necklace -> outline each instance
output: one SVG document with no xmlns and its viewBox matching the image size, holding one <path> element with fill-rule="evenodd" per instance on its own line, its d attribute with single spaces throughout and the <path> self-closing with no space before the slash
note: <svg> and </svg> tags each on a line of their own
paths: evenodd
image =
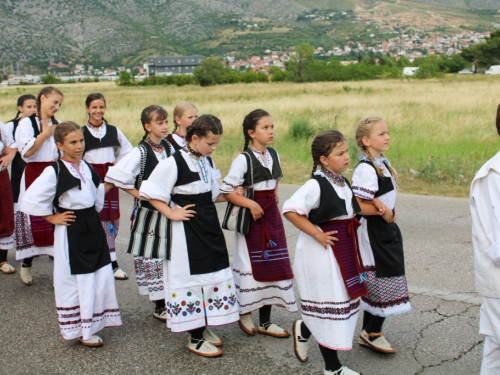
<svg viewBox="0 0 500 375">
<path fill-rule="evenodd" d="M 146 143 L 148 143 L 155 152 L 159 153 L 162 160 L 165 159 L 164 150 L 164 146 L 161 142 L 161 140 L 159 144 L 154 143 L 149 137 L 145 139 Z"/>
<path fill-rule="evenodd" d="M 204 155 L 203 154 L 199 152 L 194 151 L 190 146 L 189 144 L 186 144 L 186 148 L 189 153 L 190 153 L 194 156 L 200 158 Z"/>
<path fill-rule="evenodd" d="M 90 121 L 89 119 L 88 124 L 95 128 L 98 128 L 102 126 L 103 122 L 102 122 L 98 125 L 96 125 L 90 122 Z"/>
<path fill-rule="evenodd" d="M 345 177 L 341 174 L 338 176 L 337 176 L 332 172 L 323 167 L 322 166 L 321 171 L 322 173 L 329 178 L 331 182 L 338 186 L 343 187 L 345 186 Z"/>
<path fill-rule="evenodd" d="M 176 131 L 176 132 L 173 133 L 175 134 L 184 140 L 185 140 L 185 136 L 184 136 L 180 134 Z"/>
<path fill-rule="evenodd" d="M 190 157 L 190 158 L 194 165 L 196 169 L 205 183 L 208 183 L 208 173 L 205 167 L 204 159 L 197 160 Z"/>
</svg>

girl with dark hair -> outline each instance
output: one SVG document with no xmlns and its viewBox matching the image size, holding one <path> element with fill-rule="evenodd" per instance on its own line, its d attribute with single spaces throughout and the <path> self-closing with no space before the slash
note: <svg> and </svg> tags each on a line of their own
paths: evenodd
<svg viewBox="0 0 500 375">
<path fill-rule="evenodd" d="M 361 226 L 358 230 L 358 234 L 361 253 L 368 278 L 367 283 L 368 293 L 362 297 L 363 319 L 362 331 L 358 342 L 361 346 L 369 348 L 375 351 L 390 354 L 395 353 L 395 349 L 386 339 L 382 332 L 382 328 L 385 318 L 407 312 L 411 310 L 405 271 L 403 243 L 401 233 L 396 223 L 396 179 L 397 175 L 395 170 L 384 156 L 384 152 L 388 151 L 390 138 L 386 122 L 378 117 L 369 117 L 359 120 L 355 132 L 357 145 L 361 152 L 360 161 L 354 171 L 352 179 L 354 192 L 363 212 L 363 216 L 360 220 Z"/>
<path fill-rule="evenodd" d="M 72 122 L 63 122 L 55 128 L 54 136 L 58 150 L 65 155 L 45 168 L 43 172 L 26 191 L 20 204 L 20 209 L 28 214 L 40 216 L 54 227 L 54 288 L 59 325 L 62 337 L 66 340 L 79 339 L 83 345 L 91 347 L 103 346 L 103 340 L 95 334 L 106 327 L 122 325 L 115 289 L 110 257 L 105 234 L 100 222 L 98 211 L 103 207 L 104 187 L 99 177 L 88 163 L 82 160 L 85 143 L 80 126 Z"/>
<path fill-rule="evenodd" d="M 186 101 L 182 101 L 177 104 L 174 109 L 173 113 L 173 117 L 174 127 L 172 133 L 168 137 L 169 141 L 176 150 L 186 146 L 186 139 L 187 129 L 198 116 L 198 111 L 194 104 L 190 102 Z"/>
<path fill-rule="evenodd" d="M 135 201 L 129 245 L 127 251 L 134 255 L 134 266 L 140 295 L 148 295 L 150 300 L 155 303 L 153 317 L 165 322 L 167 318 L 167 314 L 165 302 L 165 274 L 169 229 L 168 222 L 165 216 L 161 215 L 150 203 L 139 199 L 139 190 L 143 180 L 148 179 L 152 172 L 159 163 L 171 156 L 174 151 L 173 147 L 165 138 L 168 133 L 168 112 L 157 104 L 146 107 L 142 112 L 141 119 L 145 134 L 140 144 L 114 166 L 110 167 L 105 178 L 106 184 L 112 184 L 135 197 Z"/>
<path fill-rule="evenodd" d="M 57 148 L 53 137 L 54 131 L 59 122 L 54 116 L 61 106 L 63 99 L 63 93 L 58 89 L 48 85 L 40 91 L 36 99 L 37 113 L 23 119 L 19 123 L 15 133 L 16 142 L 20 155 L 27 164 L 22 176 L 20 185 L 19 202 L 23 199 L 24 192 L 43 171 L 46 167 L 51 165 L 57 157 Z M 26 285 L 31 285 L 33 281 L 31 267 L 33 258 L 42 255 L 53 256 L 53 247 L 54 239 L 52 225 L 39 216 L 26 214 L 19 211 L 16 215 L 16 261 L 22 261 L 20 276 L 22 282 Z"/>
<path fill-rule="evenodd" d="M 250 335 L 258 333 L 280 338 L 291 336 L 286 330 L 271 322 L 271 309 L 273 304 L 284 307 L 290 312 L 296 312 L 297 308 L 292 282 L 293 276 L 282 219 L 279 214 L 277 188 L 282 175 L 278 153 L 268 146 L 272 143 L 274 135 L 274 126 L 272 117 L 265 110 L 257 109 L 248 114 L 243 121 L 243 132 L 245 140 L 244 151 L 233 161 L 229 173 L 223 180 L 221 190 L 230 202 L 238 206 L 250 209 L 253 218 L 247 235 L 235 232 L 233 263 L 233 275 L 237 286 L 236 294 L 240 303 L 240 319 L 239 324 L 243 331 Z M 239 185 L 254 190 L 254 200 L 232 193 Z M 259 309 L 259 324 L 257 331 L 253 322 L 251 312 Z"/>
<path fill-rule="evenodd" d="M 11 274 L 15 272 L 14 267 L 8 263 L 7 257 L 8 251 L 12 249 L 14 244 L 14 240 L 13 236 L 14 230 L 14 210 L 11 185 L 10 185 L 8 168 L 17 152 L 17 146 L 10 130 L 4 124 L 0 122 L 0 207 L 0 271 L 5 274 Z"/>
<path fill-rule="evenodd" d="M 30 116 L 36 113 L 36 97 L 30 94 L 26 94 L 19 97 L 17 101 L 17 107 L 18 111 L 14 119 L 8 122 L 6 125 L 13 137 L 15 137 L 15 133 L 20 121 L 25 118 Z M 15 212 L 17 212 L 17 206 L 19 194 L 21 178 L 26 164 L 19 153 L 16 154 L 12 162 L 11 173 L 11 183 Z"/>
<path fill-rule="evenodd" d="M 116 127 L 107 123 L 104 117 L 106 106 L 106 102 L 104 96 L 100 93 L 92 93 L 87 96 L 85 103 L 85 108 L 88 115 L 87 125 L 82 128 L 86 144 L 83 159 L 91 164 L 102 180 L 103 180 L 110 166 L 119 161 L 133 149 L 133 147 L 122 132 Z M 117 260 L 115 242 L 119 228 L 120 217 L 119 202 L 119 192 L 117 188 L 113 188 L 106 195 L 104 207 L 100 213 L 102 224 L 105 231 L 111 256 L 115 279 L 120 280 L 124 280 L 128 279 L 128 275 L 119 267 Z"/>
<path fill-rule="evenodd" d="M 209 330 L 208 326 L 217 326 L 235 322 L 239 320 L 239 308 L 225 241 L 219 222 L 214 202 L 225 201 L 219 190 L 218 179 L 220 174 L 210 156 L 217 147 L 223 132 L 222 126 L 218 118 L 209 114 L 198 117 L 187 130 L 186 138 L 187 142 L 186 146 L 165 161 L 159 163 L 147 180 L 143 181 L 140 190 L 140 197 L 147 200 L 151 205 L 168 218 L 171 226 L 171 240 L 167 256 L 167 326 L 174 332 L 188 332 L 192 335 L 188 343 L 188 350 L 204 357 L 214 357 L 222 355 L 222 351 L 218 348 L 224 341 Z"/>
<path fill-rule="evenodd" d="M 295 279 L 300 292 L 302 319 L 294 322 L 294 347 L 297 358 L 303 362 L 307 361 L 307 349 L 309 337 L 313 335 L 319 345 L 325 364 L 325 375 L 353 375 L 359 373 L 341 365 L 337 354 L 337 350 L 351 350 L 360 304 L 360 297 L 367 293 L 364 270 L 357 244 L 357 228 L 359 223 L 354 216 L 361 211 L 348 181 L 342 174 L 348 167 L 350 159 L 347 142 L 342 134 L 334 129 L 317 135 L 312 143 L 311 150 L 313 161 L 311 179 L 294 193 L 284 204 L 283 209 L 284 216 L 301 231 L 297 244 L 294 263 Z"/>
</svg>

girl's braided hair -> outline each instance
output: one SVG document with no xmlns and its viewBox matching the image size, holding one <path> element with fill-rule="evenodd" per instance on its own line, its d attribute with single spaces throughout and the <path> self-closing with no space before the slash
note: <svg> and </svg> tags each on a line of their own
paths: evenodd
<svg viewBox="0 0 500 375">
<path fill-rule="evenodd" d="M 42 120 L 41 109 L 41 97 L 43 96 L 47 98 L 50 94 L 55 93 L 63 97 L 63 93 L 58 89 L 52 86 L 47 86 L 42 89 L 38 94 L 36 99 L 36 103 L 37 109 L 36 115 L 39 119 L 41 124 Z M 58 121 L 56 120 L 54 116 L 51 117 L 52 124 L 58 124 Z"/>
<path fill-rule="evenodd" d="M 20 96 L 17 101 L 17 107 L 21 107 L 23 106 L 25 101 L 30 100 L 35 100 L 36 102 L 36 98 L 34 95 L 30 94 L 26 94 Z M 15 117 L 12 121 L 17 120 L 19 117 L 21 113 L 22 112 L 18 110 L 18 111 Z"/>
<path fill-rule="evenodd" d="M 372 134 L 374 125 L 380 122 L 385 122 L 382 118 L 378 117 L 367 117 L 360 120 L 357 125 L 355 132 L 356 143 L 361 152 L 370 160 L 375 167 L 379 176 L 384 177 L 383 169 L 376 164 L 374 158 L 369 151 L 362 141 L 364 137 L 368 137 Z M 395 179 L 397 177 L 397 173 L 395 169 L 390 165 L 386 165 Z"/>
<path fill-rule="evenodd" d="M 244 119 L 243 124 L 243 132 L 245 141 L 243 151 L 247 149 L 251 140 L 251 138 L 247 131 L 251 130 L 255 130 L 257 124 L 261 118 L 271 116 L 267 111 L 260 109 L 256 109 L 248 114 Z"/>
<path fill-rule="evenodd" d="M 85 106 L 88 108 L 93 100 L 102 100 L 104 103 L 105 108 L 106 106 L 106 101 L 104 95 L 100 93 L 92 93 L 88 95 L 85 102 Z M 108 123 L 108 121 L 103 116 L 102 118 L 104 122 Z M 90 119 L 90 113 L 88 113 L 89 121 Z"/>
<path fill-rule="evenodd" d="M 220 120 L 216 116 L 209 114 L 204 114 L 193 121 L 193 123 L 187 128 L 186 141 L 191 142 L 193 135 L 195 135 L 200 138 L 207 137 L 211 133 L 215 135 L 223 135 L 223 128 Z"/>
<path fill-rule="evenodd" d="M 317 169 L 318 165 L 321 165 L 320 159 L 322 155 L 323 156 L 327 157 L 338 144 L 347 140 L 345 138 L 339 131 L 335 130 L 329 130 L 321 133 L 315 137 L 312 143 L 311 148 L 311 152 L 313 160 L 313 166 L 311 175 L 311 179 L 314 175 L 314 173 Z"/>
<path fill-rule="evenodd" d="M 158 105 L 151 105 L 145 108 L 144 108 L 141 114 L 141 121 L 143 128 L 145 132 L 144 136 L 142 137 L 142 141 L 148 137 L 149 133 L 145 128 L 145 124 L 150 124 L 154 120 L 162 122 L 168 118 L 168 112 L 162 107 Z"/>
<path fill-rule="evenodd" d="M 175 118 L 178 117 L 180 118 L 187 110 L 191 109 L 195 109 L 197 110 L 196 106 L 192 103 L 188 101 L 181 101 L 174 107 L 173 116 L 174 127 L 172 133 L 176 132 L 180 125 L 176 122 Z"/>
<path fill-rule="evenodd" d="M 53 134 L 56 143 L 64 144 L 64 140 L 67 135 L 77 130 L 81 130 L 81 129 L 80 125 L 76 124 L 75 122 L 69 121 L 64 121 L 66 122 L 62 122 L 55 128 L 54 132 L 54 136 Z M 61 156 L 59 149 L 57 150 L 58 154 L 58 157 L 60 160 Z"/>
</svg>

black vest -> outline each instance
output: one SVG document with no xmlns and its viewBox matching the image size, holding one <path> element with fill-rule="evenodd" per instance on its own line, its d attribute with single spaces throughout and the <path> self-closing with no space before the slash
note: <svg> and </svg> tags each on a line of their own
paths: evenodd
<svg viewBox="0 0 500 375">
<path fill-rule="evenodd" d="M 191 171 L 186 161 L 182 155 L 183 151 L 182 150 L 174 153 L 173 157 L 176 163 L 178 171 L 178 175 L 177 180 L 174 186 L 180 186 L 188 184 L 197 181 L 201 180 L 199 173 Z M 211 158 L 207 156 L 207 159 L 211 167 L 211 168 L 215 167 Z"/>
<path fill-rule="evenodd" d="M 141 141 L 138 147 L 143 147 L 145 151 L 146 155 L 144 168 L 144 172 L 142 178 L 136 177 L 135 187 L 138 191 L 140 189 L 139 180 L 142 181 L 147 180 L 159 162 L 154 152 L 149 144 L 145 141 Z M 167 158 L 171 156 L 171 150 L 169 144 L 166 140 L 162 140 L 161 143 L 163 145 L 167 155 Z M 140 201 L 140 205 L 151 210 L 157 210 L 147 201 Z"/>
<path fill-rule="evenodd" d="M 57 181 L 56 194 L 54 200 L 54 205 L 57 206 L 60 198 L 62 194 L 76 187 L 78 187 L 81 191 L 81 180 L 73 176 L 64 163 L 64 162 L 59 159 L 52 164 L 57 176 Z M 101 182 L 101 179 L 90 165 L 82 159 L 81 161 L 87 164 L 91 171 L 92 175 L 92 180 L 96 188 L 98 187 Z"/>
<path fill-rule="evenodd" d="M 14 119 L 10 121 L 13 123 L 13 132 L 12 134 L 14 139 L 15 137 L 15 132 L 21 119 L 19 117 L 18 119 Z"/>
<path fill-rule="evenodd" d="M 339 197 L 334 188 L 326 177 L 315 175 L 312 178 L 316 180 L 319 184 L 321 193 L 319 207 L 310 211 L 309 216 L 309 220 L 314 224 L 319 224 L 330 220 L 336 217 L 347 215 L 347 211 L 345 205 L 345 200 Z M 352 205 L 355 214 L 361 211 L 361 209 L 354 194 L 352 196 Z M 349 181 L 345 178 L 345 183 L 351 188 Z"/>
<path fill-rule="evenodd" d="M 89 130 L 87 126 L 82 126 L 82 131 L 84 136 L 85 144 L 85 148 L 84 153 L 91 150 L 108 147 L 121 147 L 118 138 L 118 132 L 116 127 L 108 124 L 106 124 L 106 132 L 105 136 L 101 139 L 94 137 Z"/>
<path fill-rule="evenodd" d="M 40 130 L 37 123 L 36 118 L 36 114 L 32 114 L 34 115 L 29 116 L 29 118 L 31 122 L 35 138 L 40 134 Z M 14 133 L 17 126 L 15 124 Z"/>
<path fill-rule="evenodd" d="M 168 134 L 166 138 L 170 143 L 176 152 L 178 152 L 182 147 L 174 140 L 173 135 L 174 134 Z"/>
<path fill-rule="evenodd" d="M 269 180 L 278 180 L 283 177 L 282 172 L 280 165 L 277 152 L 273 149 L 268 147 L 267 149 L 272 157 L 273 163 L 272 174 L 268 168 L 264 167 L 257 158 L 251 149 L 244 150 L 249 154 L 253 169 L 253 184 Z M 250 166 L 248 166 L 247 171 L 244 177 L 244 186 L 251 186 L 252 184 L 251 179 Z"/>
<path fill-rule="evenodd" d="M 380 176 L 377 171 L 377 169 L 374 164 L 370 161 L 363 160 L 359 162 L 361 163 L 365 163 L 371 166 L 375 169 L 377 175 L 378 183 L 378 190 L 375 194 L 374 196 L 375 198 L 383 195 L 393 190 L 394 190 L 394 185 L 393 185 L 391 177 L 387 176 Z M 387 169 L 391 175 L 392 177 L 392 174 L 389 169 L 387 164 L 383 163 L 385 164 Z"/>
</svg>

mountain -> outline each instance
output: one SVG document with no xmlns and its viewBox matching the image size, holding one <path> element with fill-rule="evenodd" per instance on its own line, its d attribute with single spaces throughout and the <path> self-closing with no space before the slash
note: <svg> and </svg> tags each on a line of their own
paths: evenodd
<svg viewBox="0 0 500 375">
<path fill-rule="evenodd" d="M 2 28 L 0 43 L 0 63 L 4 65 L 18 62 L 35 64 L 41 61 L 65 62 L 78 60 L 97 63 L 107 60 L 130 65 L 143 62 L 148 56 L 186 54 L 220 55 L 230 52 L 243 55 L 261 54 L 264 49 L 285 50 L 304 41 L 317 46 L 342 45 L 346 39 L 370 41 L 370 33 L 377 39 L 383 39 L 388 34 L 416 28 L 423 33 L 451 33 L 469 29 L 492 30 L 500 21 L 498 0 L 277 0 L 102 0 L 5 0 L 0 3 L 0 21 Z"/>
</svg>

